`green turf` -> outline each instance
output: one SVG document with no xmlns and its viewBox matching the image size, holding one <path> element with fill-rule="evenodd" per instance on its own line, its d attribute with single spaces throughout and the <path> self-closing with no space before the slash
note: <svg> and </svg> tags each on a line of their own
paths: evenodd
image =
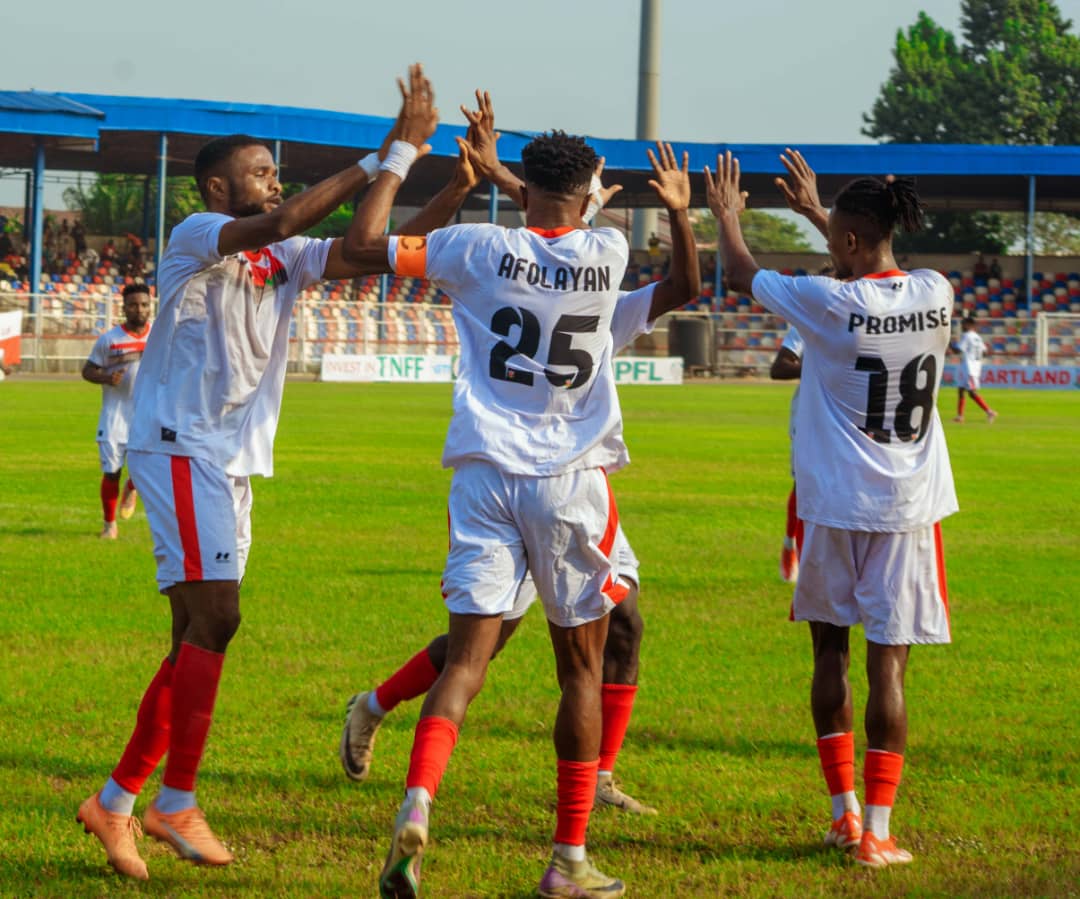
<svg viewBox="0 0 1080 899">
<path fill-rule="evenodd" d="M 917 857 L 910 867 L 867 873 L 819 846 L 829 815 L 808 712 L 809 641 L 804 627 L 785 622 L 790 590 L 776 574 L 788 481 L 786 434 L 788 387 L 689 385 L 682 388 L 626 388 L 622 392 L 633 465 L 612 479 L 626 531 L 642 563 L 642 608 L 647 620 L 640 693 L 618 772 L 629 790 L 661 807 L 661 816 L 642 820 L 604 809 L 594 816 L 589 841 L 598 866 L 622 877 L 637 897 L 741 895 L 1076 895 L 1080 889 L 1078 826 L 1080 499 L 1075 459 L 1080 443 L 1080 394 L 986 391 L 1002 416 L 991 429 L 973 409 L 965 426 L 946 425 L 963 512 L 944 524 L 955 645 L 913 650 L 908 679 L 910 741 L 893 829 Z M 437 464 L 450 405 L 447 386 L 288 384 L 278 442 L 276 478 L 255 483 L 254 548 L 243 593 L 244 622 L 229 655 L 200 783 L 200 801 L 239 859 L 230 869 L 194 869 L 148 839 L 141 844 L 153 878 L 147 885 L 122 881 L 73 819 L 79 802 L 103 783 L 124 746 L 143 689 L 168 648 L 168 606 L 154 591 L 150 538 L 141 509 L 114 544 L 98 542 L 97 390 L 74 382 L 15 379 L 0 387 L 0 896 L 207 895 L 372 897 L 401 791 L 418 703 L 397 709 L 380 734 L 372 776 L 363 786 L 345 780 L 336 756 L 347 696 L 375 684 L 446 625 L 437 587 L 445 548 L 445 498 L 449 477 Z M 471 711 L 432 815 L 433 842 L 424 870 L 425 896 L 529 896 L 545 867 L 554 815 L 554 763 L 550 732 L 556 700 L 552 660 L 541 615 L 535 609 L 498 662 Z M 853 664 L 856 703 L 864 702 L 863 653 L 856 641 Z"/>
</svg>

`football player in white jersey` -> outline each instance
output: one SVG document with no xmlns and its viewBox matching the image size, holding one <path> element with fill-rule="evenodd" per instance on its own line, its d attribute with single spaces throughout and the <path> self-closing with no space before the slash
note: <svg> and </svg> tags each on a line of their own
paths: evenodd
<svg viewBox="0 0 1080 899">
<path fill-rule="evenodd" d="M 781 579 L 788 583 L 796 583 L 798 575 L 798 551 L 802 541 L 802 526 L 797 513 L 796 489 L 794 483 L 788 498 L 786 522 L 779 569 Z M 801 373 L 804 343 L 795 326 L 790 326 L 770 368 L 770 378 L 774 380 L 799 380 Z M 791 470 L 794 479 L 795 420 L 798 398 L 798 384 L 791 398 L 789 417 L 789 439 L 791 447 Z"/>
<path fill-rule="evenodd" d="M 442 585 L 450 615 L 446 664 L 425 699 L 414 741 L 405 794 L 379 884 L 382 896 L 415 896 L 419 889 L 420 865 L 427 841 L 430 804 L 445 771 L 468 706 L 482 686 L 489 661 L 526 570 L 531 574 L 547 613 L 562 695 L 555 726 L 558 773 L 557 823 L 552 858 L 539 886 L 540 895 L 619 896 L 624 884 L 594 868 L 585 854 L 585 836 L 598 778 L 604 646 L 610 610 L 626 595 L 612 551 L 618 526 L 617 510 L 605 475 L 628 462 L 611 364 L 611 323 L 629 251 L 621 232 L 610 229 L 582 230 L 597 155 L 583 140 L 555 132 L 537 137 L 523 149 L 525 228 L 507 229 L 492 225 L 459 225 L 433 232 L 424 240 L 391 237 L 372 241 L 369 260 L 399 274 L 427 277 L 451 297 L 461 346 L 461 360 L 443 463 L 454 470 L 449 503 L 450 547 Z M 654 188 L 670 211 L 674 238 L 687 254 L 695 251 L 687 213 L 690 195 L 686 156 L 681 170 L 669 149 L 655 167 Z"/>
<path fill-rule="evenodd" d="M 634 814 L 653 815 L 658 810 L 625 793 L 614 779 L 615 764 L 628 727 L 637 690 L 640 648 L 644 624 L 638 605 L 639 564 L 620 526 L 613 550 L 618 560 L 619 579 L 628 588 L 627 596 L 612 610 L 604 650 L 600 763 L 594 806 L 608 805 Z M 375 737 L 384 717 L 398 704 L 426 693 L 444 668 L 448 638 L 445 632 L 432 641 L 374 689 L 350 697 L 339 752 L 344 770 L 351 779 L 362 782 L 369 775 Z M 689 289 L 695 278 L 678 279 L 669 277 L 620 296 L 612 321 L 613 342 L 616 352 L 631 343 L 638 336 L 651 331 L 657 317 L 694 299 L 694 294 L 679 292 Z M 499 653 L 538 596 L 531 577 L 527 575 L 517 591 L 513 608 L 505 614 L 493 657 Z M 687 258 L 697 266 L 696 253 Z"/>
<path fill-rule="evenodd" d="M 116 539 L 118 531 L 116 522 L 118 498 L 120 518 L 129 519 L 135 511 L 137 494 L 130 476 L 126 482 L 121 496 L 120 481 L 126 453 L 133 403 L 134 383 L 150 329 L 151 298 L 146 284 L 128 284 L 122 292 L 125 321 L 100 335 L 82 369 L 83 379 L 102 386 L 102 407 L 98 423 L 97 438 L 102 475 L 100 490 L 103 513 L 103 528 L 99 537 L 106 539 Z"/>
<path fill-rule="evenodd" d="M 993 425 L 998 413 L 989 407 L 979 394 L 982 360 L 986 351 L 985 343 L 977 332 L 975 318 L 968 316 L 962 320 L 962 336 L 952 349 L 961 354 L 962 358 L 959 376 L 957 414 L 952 421 L 963 424 L 966 396 L 970 395 L 977 405 L 986 413 L 988 423 Z"/>
<path fill-rule="evenodd" d="M 272 451 L 286 369 L 290 320 L 295 297 L 314 282 L 370 273 L 354 252 L 373 235 L 383 233 L 396 189 L 438 124 L 431 88 L 420 67 L 413 65 L 398 120 L 380 152 L 284 201 L 271 152 L 261 141 L 239 134 L 205 144 L 195 160 L 195 177 L 208 211 L 190 216 L 174 228 L 158 272 L 160 308 L 143 357 L 128 445 L 130 469 L 144 502 L 154 542 L 159 590 L 170 598 L 173 646 L 143 696 L 134 730 L 121 759 L 102 790 L 82 803 L 77 819 L 103 842 L 110 864 L 127 876 L 144 879 L 149 876 L 133 840 L 139 829 L 132 815 L 136 795 L 167 752 L 162 789 L 145 814 L 146 831 L 198 864 L 227 865 L 233 856 L 212 832 L 195 800 L 195 781 L 215 703 L 225 651 L 240 622 L 239 589 L 250 544 L 251 475 L 272 475 Z M 421 234 L 448 221 L 476 181 L 463 161 L 453 180 L 410 224 Z M 299 236 L 372 181 L 343 240 L 314 240 Z"/>
<path fill-rule="evenodd" d="M 843 848 L 856 847 L 855 861 L 873 867 L 912 861 L 890 834 L 890 814 L 902 769 L 907 730 L 903 685 L 910 644 L 950 642 L 948 607 L 939 521 L 958 510 L 951 469 L 936 400 L 950 332 L 953 292 L 947 280 L 934 270 L 899 271 L 892 250 L 893 229 L 917 230 L 923 222 L 922 208 L 912 182 L 905 179 L 857 179 L 840 190 L 829 213 L 819 202 L 814 173 L 797 151 L 781 157 L 793 180 L 776 179 L 792 208 L 806 215 L 826 237 L 837 278 L 787 277 L 758 268 L 743 239 L 738 219 L 747 195 L 740 190 L 738 161 L 729 152 L 719 158 L 716 177 L 706 168 L 708 202 L 717 218 L 725 273 L 731 284 L 797 326 L 806 344 L 796 422 L 800 445 L 795 457 L 799 513 L 806 531 L 793 605 L 794 619 L 809 621 L 815 650 L 811 701 L 821 763 L 832 800 L 832 823 L 825 842 Z M 866 708 L 865 821 L 855 798 L 853 712 L 848 679 L 849 627 L 862 622 L 866 636 L 869 695 Z"/>
</svg>

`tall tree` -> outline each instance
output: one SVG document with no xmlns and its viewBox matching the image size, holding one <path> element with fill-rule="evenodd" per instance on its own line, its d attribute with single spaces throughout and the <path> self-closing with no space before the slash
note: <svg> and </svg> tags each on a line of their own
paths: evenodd
<svg viewBox="0 0 1080 899">
<path fill-rule="evenodd" d="M 741 224 L 744 237 L 751 251 L 757 253 L 780 252 L 801 253 L 814 251 L 804 232 L 797 223 L 776 215 L 760 210 L 748 209 L 741 215 Z M 693 217 L 692 227 L 695 237 L 701 245 L 716 244 L 717 238 L 716 219 L 710 214 L 699 214 Z"/>
<path fill-rule="evenodd" d="M 895 65 L 870 112 L 864 115 L 863 134 L 882 141 L 907 143 L 1080 144 L 1080 37 L 1051 0 L 963 0 L 961 7 L 962 42 L 923 12 L 912 26 L 898 32 L 894 52 Z M 898 238 L 898 249 L 1004 252 L 1010 243 L 1011 232 L 1004 217 L 991 214 L 937 213 L 930 215 L 927 234 Z"/>
</svg>

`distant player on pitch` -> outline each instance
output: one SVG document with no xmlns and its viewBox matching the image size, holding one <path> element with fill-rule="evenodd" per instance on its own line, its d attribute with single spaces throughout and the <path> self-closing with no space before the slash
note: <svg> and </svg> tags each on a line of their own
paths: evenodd
<svg viewBox="0 0 1080 899">
<path fill-rule="evenodd" d="M 172 614 L 172 646 L 143 695 L 133 733 L 119 762 L 102 789 L 82 802 L 76 818 L 103 843 L 109 862 L 127 877 L 149 878 L 134 841 L 140 830 L 132 814 L 138 793 L 167 752 L 162 788 L 145 813 L 145 830 L 197 865 L 227 865 L 234 857 L 211 830 L 196 800 L 195 783 L 215 706 L 226 650 L 240 623 L 240 587 L 251 542 L 252 476 L 273 474 L 272 452 L 284 385 L 292 309 L 298 293 L 320 280 L 347 278 L 369 273 L 352 251 L 385 229 L 394 193 L 438 124 L 431 88 L 420 67 L 413 66 L 399 117 L 381 151 L 325 180 L 284 201 L 269 147 L 243 134 L 220 138 L 205 145 L 195 159 L 195 177 L 208 211 L 191 215 L 173 229 L 158 272 L 161 306 L 142 361 L 129 442 L 129 462 L 144 502 L 154 543 L 159 591 L 168 596 Z M 317 240 L 299 236 L 368 184 L 374 178 L 343 239 Z M 456 179 L 416 219 L 419 234 L 448 221 L 475 182 Z"/>
<path fill-rule="evenodd" d="M 796 424 L 800 444 L 795 457 L 799 514 L 806 527 L 792 617 L 810 622 L 815 657 L 811 701 L 821 763 L 832 801 L 832 821 L 826 844 L 855 849 L 856 862 L 873 867 L 910 862 L 912 854 L 898 847 L 890 831 L 890 814 L 901 775 L 907 735 L 904 677 L 910 645 L 951 641 L 940 520 L 958 510 L 949 458 L 936 401 L 950 334 L 953 291 L 946 278 L 932 270 L 900 271 L 891 250 L 893 229 L 919 230 L 924 214 L 912 181 L 859 178 L 840 190 L 830 214 L 820 205 L 814 173 L 796 150 L 781 158 L 792 180 L 776 179 L 790 206 L 807 217 L 826 236 L 837 278 L 785 276 L 759 268 L 743 241 L 739 220 L 747 196 L 740 190 L 739 163 L 728 153 L 718 159 L 716 178 L 706 169 L 707 197 L 718 224 L 723 267 L 729 282 L 796 326 L 806 343 Z M 866 707 L 865 821 L 855 795 L 853 713 L 848 673 L 850 627 L 861 622 L 866 635 L 869 694 Z"/>
<path fill-rule="evenodd" d="M 100 491 L 103 514 L 103 527 L 99 537 L 106 539 L 116 539 L 118 532 L 116 520 L 118 499 L 120 517 L 126 520 L 132 517 L 136 506 L 137 494 L 130 476 L 124 485 L 121 496 L 120 482 L 126 454 L 130 422 L 133 410 L 133 395 L 135 379 L 150 330 L 151 298 L 146 284 L 128 284 L 122 292 L 125 321 L 100 335 L 82 369 L 82 378 L 102 387 L 102 406 L 98 424 L 97 438 L 102 475 Z"/>
<path fill-rule="evenodd" d="M 970 395 L 976 404 L 986 413 L 988 424 L 993 424 L 998 413 L 990 408 L 978 393 L 981 375 L 982 361 L 986 351 L 985 343 L 977 332 L 975 319 L 969 315 L 962 320 L 962 337 L 952 348 L 961 354 L 962 358 L 959 376 L 957 414 L 952 421 L 963 424 L 966 396 Z"/>
</svg>

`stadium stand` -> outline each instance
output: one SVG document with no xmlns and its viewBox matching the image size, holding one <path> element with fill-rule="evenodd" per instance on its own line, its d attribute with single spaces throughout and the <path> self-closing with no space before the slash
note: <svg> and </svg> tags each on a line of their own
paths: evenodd
<svg viewBox="0 0 1080 899">
<path fill-rule="evenodd" d="M 387 302 L 380 303 L 381 278 L 371 277 L 349 282 L 325 282 L 302 293 L 291 329 L 294 370 L 316 369 L 324 354 L 357 353 L 389 353 L 456 354 L 458 343 L 447 297 L 424 279 L 387 277 Z M 990 351 L 990 364 L 1031 364 L 1036 360 L 1036 319 L 1043 312 L 1080 314 L 1080 271 L 1035 272 L 1029 297 L 1023 278 L 976 276 L 970 264 L 944 271 L 955 291 L 954 324 L 958 334 L 960 317 L 973 314 Z M 72 258 L 41 278 L 40 286 L 44 370 L 72 370 L 84 360 L 95 336 L 122 318 L 120 290 L 135 279 L 129 259 L 122 257 L 97 261 Z M 721 375 L 764 376 L 788 325 L 746 296 L 731 292 L 718 296 L 707 281 L 698 300 L 677 313 L 709 319 L 714 334 L 714 373 Z M 1080 322 L 1055 319 L 1048 332 L 1046 364 L 1076 364 L 1080 358 Z M 29 311 L 27 281 L 16 274 L 23 268 L 18 258 L 8 257 L 0 267 L 0 309 L 19 308 Z M 663 267 L 642 254 L 629 265 L 623 288 L 629 290 L 663 278 Z M 662 320 L 653 335 L 642 339 L 632 351 L 642 355 L 667 355 L 667 327 Z M 153 286 L 152 261 L 143 261 L 142 280 Z M 36 325 L 32 315 L 25 316 L 24 333 L 32 338 Z M 807 274 L 803 268 L 784 268 L 786 274 Z"/>
</svg>

